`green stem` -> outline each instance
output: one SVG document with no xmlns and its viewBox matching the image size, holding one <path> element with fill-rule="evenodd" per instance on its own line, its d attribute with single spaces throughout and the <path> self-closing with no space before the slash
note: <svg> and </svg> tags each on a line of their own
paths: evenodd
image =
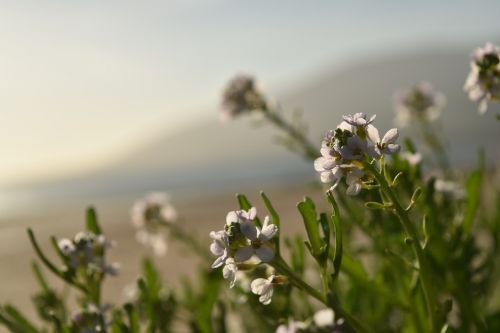
<svg viewBox="0 0 500 333">
<path fill-rule="evenodd" d="M 336 314 L 343 318 L 349 326 L 353 328 L 357 332 L 365 333 L 369 333 L 370 331 L 360 323 L 357 319 L 341 308 L 340 304 L 336 301 L 332 303 L 328 301 L 327 297 L 298 277 L 284 260 L 281 256 L 276 256 L 270 263 L 278 272 L 287 276 L 292 284 L 298 288 L 304 291 L 322 303 L 327 306 L 331 306 Z"/>
<path fill-rule="evenodd" d="M 394 208 L 393 212 L 397 215 L 408 237 L 409 237 L 413 240 L 412 244 L 420 269 L 419 274 L 421 283 L 431 324 L 431 332 L 437 332 L 438 326 L 435 310 L 436 308 L 436 296 L 432 290 L 432 282 L 430 276 L 430 272 L 421 246 L 416 228 L 411 222 L 408 216 L 407 211 L 403 208 L 392 189 L 387 182 L 384 176 L 378 172 L 374 166 L 369 163 L 365 163 L 365 168 L 372 173 L 381 187 L 382 190 L 390 200 Z"/>
<path fill-rule="evenodd" d="M 267 119 L 276 126 L 288 134 L 295 142 L 299 144 L 302 150 L 305 157 L 312 160 L 316 159 L 319 155 L 319 149 L 312 144 L 305 136 L 302 132 L 290 124 L 285 121 L 278 113 L 269 109 L 268 106 L 264 107 L 263 112 Z"/>
</svg>

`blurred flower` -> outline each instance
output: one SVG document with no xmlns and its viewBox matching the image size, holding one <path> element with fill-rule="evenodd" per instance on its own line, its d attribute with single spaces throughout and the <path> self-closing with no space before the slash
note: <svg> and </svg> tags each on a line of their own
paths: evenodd
<svg viewBox="0 0 500 333">
<path fill-rule="evenodd" d="M 313 321 L 317 328 L 327 329 L 328 332 L 335 333 L 340 332 L 340 329 L 344 322 L 345 321 L 341 318 L 335 321 L 335 312 L 331 309 L 324 309 L 316 312 L 313 317 Z"/>
<path fill-rule="evenodd" d="M 144 198 L 135 202 L 131 210 L 131 221 L 136 230 L 136 240 L 142 244 L 151 246 L 155 254 L 159 256 L 165 255 L 168 249 L 168 244 L 166 240 L 168 232 L 167 224 L 177 221 L 177 212 L 170 202 L 170 198 L 166 193 L 158 192 L 153 192 Z"/>
<path fill-rule="evenodd" d="M 225 263 L 225 265 L 223 269 L 223 278 L 229 280 L 230 284 L 230 288 L 233 288 L 235 284 L 238 270 L 238 268 L 233 258 L 228 258 Z"/>
<path fill-rule="evenodd" d="M 442 93 L 435 91 L 431 84 L 427 82 L 421 82 L 410 89 L 397 91 L 394 96 L 394 106 L 396 113 L 396 123 L 398 126 L 405 127 L 413 120 L 421 120 L 427 122 L 433 121 L 439 117 L 442 109 L 446 103 L 446 99 Z"/>
<path fill-rule="evenodd" d="M 287 325 L 281 324 L 283 325 L 278 326 L 276 333 L 297 333 L 301 330 L 306 330 L 308 325 L 304 322 L 296 321 L 291 318 L 290 318 Z"/>
<path fill-rule="evenodd" d="M 254 80 L 251 76 L 240 74 L 229 81 L 223 93 L 221 107 L 221 116 L 222 120 L 229 120 L 243 113 L 264 108 L 266 105 L 265 97 L 260 93 L 256 87 Z"/>
<path fill-rule="evenodd" d="M 107 240 L 104 235 L 96 235 L 90 232 L 78 232 L 72 240 L 65 238 L 57 240 L 58 247 L 65 258 L 67 264 L 70 269 L 77 270 L 83 268 L 86 273 L 96 272 L 109 275 L 117 275 L 119 270 L 119 264 L 117 263 L 107 264 L 105 260 L 105 250 L 113 246 L 113 243 Z"/>
<path fill-rule="evenodd" d="M 404 152 L 400 154 L 400 157 L 405 160 L 412 166 L 414 166 L 418 164 L 422 161 L 422 154 L 417 152 L 413 153 L 409 152 Z"/>
<path fill-rule="evenodd" d="M 500 100 L 500 47 L 496 46 L 491 43 L 487 43 L 483 48 L 478 48 L 473 51 L 469 74 L 464 85 L 464 89 L 468 94 L 469 98 L 474 101 L 481 100 L 479 105 L 478 112 L 482 114 L 487 111 L 488 101 Z"/>
<path fill-rule="evenodd" d="M 101 309 L 94 304 L 88 304 L 82 309 L 76 311 L 71 315 L 71 319 L 73 326 L 75 332 L 88 333 L 100 333 L 106 331 L 106 325 L 105 316 L 106 308 Z"/>
<path fill-rule="evenodd" d="M 458 183 L 454 181 L 450 181 L 441 179 L 436 179 L 434 183 L 434 189 L 438 192 L 442 193 L 444 195 L 449 196 L 455 199 L 461 199 L 465 198 L 466 194 L 466 193 L 463 187 Z"/>
<path fill-rule="evenodd" d="M 260 278 L 258 278 L 252 281 L 251 285 L 251 289 L 252 293 L 253 293 L 260 296 L 259 300 L 262 304 L 267 305 L 271 303 L 271 301 L 273 293 L 273 282 L 275 278 L 275 275 L 271 275 L 268 279 Z"/>
</svg>

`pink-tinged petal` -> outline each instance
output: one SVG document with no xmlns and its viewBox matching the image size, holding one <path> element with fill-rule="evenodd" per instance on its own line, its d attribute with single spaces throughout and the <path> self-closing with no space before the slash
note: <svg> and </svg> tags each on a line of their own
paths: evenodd
<svg viewBox="0 0 500 333">
<path fill-rule="evenodd" d="M 226 217 L 226 224 L 229 225 L 233 223 L 237 223 L 239 220 L 238 214 L 234 211 L 232 211 L 228 213 Z"/>
<path fill-rule="evenodd" d="M 254 220 L 256 218 L 257 212 L 256 208 L 255 207 L 251 207 L 249 211 L 248 210 L 247 218 L 250 220 Z"/>
<path fill-rule="evenodd" d="M 398 129 L 397 128 L 393 128 L 388 131 L 387 132 L 382 139 L 382 145 L 394 143 L 397 139 L 399 135 Z"/>
<path fill-rule="evenodd" d="M 386 148 L 385 146 L 384 153 L 389 154 L 393 154 L 399 152 L 400 148 L 401 148 L 400 145 L 396 144 L 388 144 Z"/>
<path fill-rule="evenodd" d="M 332 172 L 330 171 L 323 171 L 325 172 L 321 172 L 320 175 L 321 182 L 325 183 L 329 183 L 331 182 L 335 179 Z"/>
<path fill-rule="evenodd" d="M 314 167 L 315 171 L 320 172 L 325 171 L 324 167 L 323 166 L 325 159 L 324 157 L 320 157 L 316 159 L 315 159 L 314 163 Z"/>
<path fill-rule="evenodd" d="M 271 261 L 274 257 L 275 254 L 274 253 L 273 249 L 265 245 L 263 245 L 254 251 L 261 261 L 266 263 Z"/>
<path fill-rule="evenodd" d="M 223 265 L 225 261 L 227 258 L 228 257 L 224 255 L 219 257 L 212 263 L 211 268 L 217 268 Z"/>
<path fill-rule="evenodd" d="M 210 248 L 210 250 L 213 255 L 220 256 L 224 253 L 225 248 L 223 243 L 219 240 L 215 240 L 211 243 Z"/>
<path fill-rule="evenodd" d="M 250 246 L 246 246 L 237 250 L 234 256 L 235 261 L 238 262 L 243 262 L 249 259 L 253 255 L 254 251 L 254 249 Z"/>
<path fill-rule="evenodd" d="M 258 236 L 258 238 L 264 241 L 267 241 L 273 238 L 276 234 L 278 230 L 278 227 L 274 224 L 267 224 L 265 222 L 260 233 Z M 267 221 L 269 221 L 269 219 L 267 216 Z"/>
<path fill-rule="evenodd" d="M 257 228 L 253 222 L 249 220 L 244 220 L 244 221 L 240 223 L 240 230 L 244 236 L 251 240 L 253 240 L 257 239 L 258 232 Z"/>
<path fill-rule="evenodd" d="M 379 142 L 380 142 L 380 138 L 378 129 L 374 126 L 370 124 L 370 125 L 367 126 L 367 134 L 369 139 L 375 144 Z"/>
</svg>

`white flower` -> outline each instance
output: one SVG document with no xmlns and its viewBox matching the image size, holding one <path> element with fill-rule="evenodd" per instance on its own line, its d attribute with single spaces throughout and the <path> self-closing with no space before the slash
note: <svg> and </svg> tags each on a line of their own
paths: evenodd
<svg viewBox="0 0 500 333">
<path fill-rule="evenodd" d="M 300 330 L 304 330 L 307 329 L 307 324 L 303 322 L 293 320 L 291 317 L 288 321 L 288 325 L 283 324 L 277 327 L 276 333 L 296 333 Z"/>
<path fill-rule="evenodd" d="M 268 279 L 260 278 L 258 278 L 252 281 L 251 285 L 251 289 L 252 293 L 253 293 L 260 296 L 259 300 L 262 304 L 267 305 L 271 303 L 271 301 L 273 293 L 273 281 L 275 277 L 275 275 L 271 275 Z"/>
<path fill-rule="evenodd" d="M 400 154 L 401 158 L 402 158 L 408 162 L 411 166 L 414 166 L 420 163 L 422 159 L 422 154 L 417 152 L 413 153 L 409 152 L 404 152 Z"/>
<path fill-rule="evenodd" d="M 250 220 L 245 220 L 240 223 L 240 229 L 243 235 L 250 240 L 250 244 L 240 248 L 236 252 L 234 256 L 235 260 L 238 262 L 246 261 L 255 253 L 262 262 L 270 262 L 274 257 L 274 251 L 269 245 L 265 244 L 274 237 L 278 230 L 277 226 L 271 223 L 269 217 L 266 216 L 261 230 Z"/>
<path fill-rule="evenodd" d="M 434 185 L 434 189 L 438 192 L 442 193 L 442 194 L 450 196 L 456 199 L 461 199 L 465 198 L 466 194 L 466 193 L 462 186 L 456 182 L 452 181 L 449 181 L 441 179 L 436 179 Z"/>
<path fill-rule="evenodd" d="M 233 288 L 235 284 L 238 270 L 238 268 L 233 258 L 229 258 L 225 261 L 225 265 L 223 269 L 223 278 L 229 280 L 230 284 L 230 288 Z"/>
<path fill-rule="evenodd" d="M 410 89 L 397 91 L 394 95 L 394 108 L 396 112 L 396 125 L 403 127 L 409 125 L 412 120 L 416 119 L 428 122 L 436 120 L 439 116 L 443 107 L 446 103 L 446 98 L 442 93 L 435 91 L 431 84 L 427 82 L 420 82 Z"/>
<path fill-rule="evenodd" d="M 58 240 L 58 246 L 61 251 L 64 255 L 69 256 L 76 250 L 75 246 L 72 241 L 66 238 L 65 238 Z"/>
<path fill-rule="evenodd" d="M 229 256 L 229 239 L 224 231 L 210 232 L 210 237 L 213 240 L 210 246 L 210 251 L 215 255 L 219 257 L 214 261 L 211 267 L 216 268 L 222 266 L 226 261 Z"/>
<path fill-rule="evenodd" d="M 346 193 L 348 195 L 353 196 L 357 195 L 361 191 L 363 183 L 361 179 L 364 175 L 364 173 L 361 169 L 355 168 L 350 171 L 349 172 L 346 177 L 346 183 L 348 186 Z"/>
<path fill-rule="evenodd" d="M 313 320 L 316 326 L 320 327 L 324 327 L 333 326 L 335 322 L 335 314 L 333 310 L 331 309 L 323 309 L 316 312 L 313 317 Z"/>
<path fill-rule="evenodd" d="M 376 116 L 377 115 L 373 115 L 370 119 L 366 119 L 367 115 L 363 113 L 356 113 L 353 115 L 345 115 L 343 116 L 343 120 L 348 124 L 357 127 L 365 127 L 370 124 L 375 120 Z M 340 124 L 342 125 L 340 126 L 346 126 L 344 125 Z"/>
<path fill-rule="evenodd" d="M 491 43 L 486 43 L 485 47 L 476 49 L 473 53 L 470 65 L 470 72 L 464 85 L 464 89 L 468 94 L 469 98 L 474 101 L 481 100 L 479 106 L 478 111 L 481 115 L 487 111 L 488 101 L 500 99 L 500 47 L 496 46 Z"/>
<path fill-rule="evenodd" d="M 395 143 L 398 138 L 399 133 L 397 128 L 393 128 L 386 132 L 381 141 L 380 139 L 379 132 L 377 128 L 370 124 L 367 129 L 367 134 L 370 139 L 374 144 L 374 151 L 376 155 L 373 157 L 380 156 L 383 154 L 387 154 L 388 155 L 396 153 L 400 150 L 400 145 Z"/>
<path fill-rule="evenodd" d="M 161 256 L 166 255 L 168 248 L 168 244 L 166 239 L 168 235 L 168 230 L 164 224 L 175 222 L 178 218 L 176 210 L 170 202 L 170 198 L 167 193 L 159 192 L 152 192 L 143 199 L 136 201 L 132 207 L 131 212 L 131 221 L 133 225 L 137 229 L 136 234 L 136 240 L 143 245 L 147 245 L 152 247 L 156 255 Z"/>
</svg>

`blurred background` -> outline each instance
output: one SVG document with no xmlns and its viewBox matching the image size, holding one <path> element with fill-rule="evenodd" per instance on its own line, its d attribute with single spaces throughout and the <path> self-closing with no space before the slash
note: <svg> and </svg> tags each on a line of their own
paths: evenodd
<svg viewBox="0 0 500 333">
<path fill-rule="evenodd" d="M 489 166 L 500 163 L 500 134 L 495 116 L 500 106 L 492 104 L 487 115 L 477 116 L 477 104 L 469 101 L 462 88 L 469 69 L 470 51 L 490 41 L 500 45 L 499 1 L 387 1 L 375 3 L 368 1 L 246 1 L 224 0 L 116 1 L 3 1 L 0 5 L 0 246 L 0 302 L 8 300 L 25 307 L 32 291 L 29 270 L 30 247 L 24 229 L 31 225 L 43 240 L 49 235 L 70 236 L 82 226 L 85 206 L 96 205 L 105 229 L 119 241 L 115 256 L 121 259 L 124 273 L 110 289 L 116 295 L 137 271 L 137 261 L 146 251 L 134 242 L 128 214 L 134 200 L 153 190 L 170 192 L 186 224 L 203 235 L 235 208 L 234 192 L 245 192 L 256 198 L 260 189 L 280 197 L 277 206 L 295 219 L 294 206 L 317 177 L 310 163 L 272 143 L 275 132 L 267 125 L 255 127 L 255 121 L 246 116 L 225 124 L 219 118 L 220 94 L 227 80 L 237 73 L 253 74 L 260 82 L 260 88 L 290 112 L 300 108 L 309 126 L 309 138 L 319 146 L 323 132 L 336 126 L 342 114 L 361 112 L 377 115 L 377 126 L 384 131 L 393 126 L 392 98 L 394 91 L 427 79 L 448 98 L 441 120 L 452 160 L 464 169 L 475 164 L 480 146 L 485 149 Z M 178 260 L 174 249 L 161 261 L 172 276 L 189 272 L 189 266 L 168 270 Z"/>
</svg>

